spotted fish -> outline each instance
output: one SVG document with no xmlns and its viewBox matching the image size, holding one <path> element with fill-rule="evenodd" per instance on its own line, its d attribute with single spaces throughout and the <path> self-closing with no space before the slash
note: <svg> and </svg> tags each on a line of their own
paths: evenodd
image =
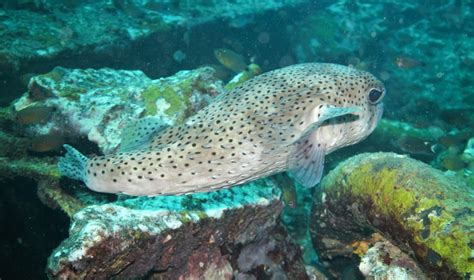
<svg viewBox="0 0 474 280">
<path fill-rule="evenodd" d="M 361 141 L 373 131 L 382 115 L 385 90 L 381 82 L 369 73 L 340 65 L 316 63 L 294 65 L 262 74 L 221 95 L 212 103 L 204 108 L 182 125 L 163 127 L 152 117 L 144 118 L 124 128 L 122 144 L 118 153 L 88 158 L 70 146 L 65 145 L 67 153 L 59 162 L 59 169 L 64 176 L 81 180 L 92 190 L 107 193 L 122 193 L 139 196 L 148 195 L 182 194 L 215 190 L 236 185 L 284 171 L 289 171 L 296 180 L 303 185 L 309 187 L 316 185 L 321 179 L 325 155 L 335 150 Z"/>
</svg>

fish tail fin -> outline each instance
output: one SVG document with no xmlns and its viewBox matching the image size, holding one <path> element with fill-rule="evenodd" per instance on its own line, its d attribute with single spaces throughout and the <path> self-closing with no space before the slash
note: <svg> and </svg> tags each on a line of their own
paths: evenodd
<svg viewBox="0 0 474 280">
<path fill-rule="evenodd" d="M 67 150 L 65 155 L 59 159 L 58 167 L 61 175 L 74 179 L 78 180 L 85 181 L 86 171 L 87 162 L 88 158 L 71 146 L 66 144 L 62 146 Z"/>
</svg>

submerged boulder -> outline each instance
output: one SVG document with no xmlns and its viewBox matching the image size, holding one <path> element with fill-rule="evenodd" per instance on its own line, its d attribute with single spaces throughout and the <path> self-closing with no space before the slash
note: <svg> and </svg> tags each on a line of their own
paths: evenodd
<svg viewBox="0 0 474 280">
<path fill-rule="evenodd" d="M 319 190 L 316 194 L 312 212 L 311 232 L 313 244 L 322 260 L 328 260 L 340 257 L 351 257 L 356 249 L 353 245 L 368 239 L 373 232 L 379 232 L 402 250 L 415 257 L 415 262 L 403 262 L 401 268 L 413 272 L 413 267 L 407 265 L 403 268 L 403 263 L 419 263 L 428 277 L 447 279 L 466 278 L 474 272 L 473 253 L 474 227 L 474 196 L 472 187 L 447 176 L 440 171 L 418 161 L 392 153 L 375 153 L 356 156 L 345 161 L 325 177 Z M 392 260 L 388 254 L 384 261 L 390 263 Z"/>
<path fill-rule="evenodd" d="M 107 279 L 111 278 L 126 279 L 141 277 L 148 279 L 231 279 L 235 277 L 239 279 L 259 279 L 264 276 L 274 279 L 307 279 L 299 248 L 289 239 L 285 231 L 277 221 L 283 207 L 279 201 L 280 191 L 264 180 L 242 186 L 210 193 L 204 193 L 182 196 L 140 197 L 136 198 L 124 197 L 115 202 L 87 207 L 75 214 L 70 227 L 70 235 L 50 256 L 47 269 L 48 277 L 56 279 Z"/>
<path fill-rule="evenodd" d="M 120 144 L 122 128 L 129 122 L 145 116 L 154 116 L 160 119 L 165 125 L 173 125 L 181 122 L 194 112 L 208 104 L 212 97 L 223 91 L 222 83 L 214 77 L 212 68 L 200 68 L 195 70 L 181 71 L 169 77 L 153 80 L 149 78 L 141 71 L 116 70 L 107 68 L 97 69 L 69 69 L 61 67 L 57 67 L 49 73 L 32 77 L 29 84 L 29 91 L 13 104 L 17 116 L 31 108 L 38 110 L 48 108 L 52 112 L 43 121 L 25 126 L 27 135 L 32 136 L 58 134 L 63 137 L 67 137 L 72 142 L 81 137 L 87 137 L 88 140 L 97 144 L 102 152 L 107 153 L 113 152 Z"/>
</svg>

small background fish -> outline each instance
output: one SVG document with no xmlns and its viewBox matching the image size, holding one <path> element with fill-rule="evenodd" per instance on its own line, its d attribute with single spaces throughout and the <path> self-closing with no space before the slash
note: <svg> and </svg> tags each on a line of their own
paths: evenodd
<svg viewBox="0 0 474 280">
<path fill-rule="evenodd" d="M 291 208 L 296 208 L 298 204 L 297 202 L 297 198 L 296 185 L 295 187 L 294 182 L 285 172 L 281 172 L 281 173 L 276 174 L 273 176 L 271 178 L 275 184 L 279 187 L 280 187 L 282 194 L 282 200 L 285 205 Z"/>
<path fill-rule="evenodd" d="M 28 148 L 30 151 L 37 152 L 47 152 L 55 150 L 59 150 L 66 141 L 65 137 L 63 136 L 58 132 L 54 132 L 44 135 L 36 136 L 30 139 L 29 142 Z"/>
<path fill-rule="evenodd" d="M 231 50 L 227 49 L 217 49 L 215 50 L 214 51 L 214 55 L 217 60 L 224 66 L 229 69 L 235 72 L 235 73 L 239 73 L 247 69 L 247 65 L 243 56 Z"/>
<path fill-rule="evenodd" d="M 400 68 L 406 68 L 408 69 L 410 68 L 423 67 L 427 65 L 423 62 L 414 58 L 403 55 L 402 55 L 395 57 L 395 64 Z"/>
<path fill-rule="evenodd" d="M 29 125 L 41 123 L 47 121 L 47 120 L 51 115 L 54 111 L 54 107 L 42 105 L 33 105 L 35 106 L 30 106 L 14 113 L 14 117 L 17 122 L 22 125 Z"/>
</svg>

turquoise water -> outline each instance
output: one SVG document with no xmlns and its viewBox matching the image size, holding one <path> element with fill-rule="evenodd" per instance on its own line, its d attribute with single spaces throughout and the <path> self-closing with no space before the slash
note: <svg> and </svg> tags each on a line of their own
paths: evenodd
<svg viewBox="0 0 474 280">
<path fill-rule="evenodd" d="M 465 182 L 470 193 L 474 184 L 474 52 L 473 2 L 465 0 L 427 1 L 364 1 L 354 0 L 332 1 L 284 0 L 259 1 L 247 0 L 182 1 L 150 0 L 77 1 L 55 0 L 5 0 L 0 5 L 0 186 L 0 279 L 45 279 L 48 256 L 68 237 L 69 217 L 85 206 L 111 203 L 132 209 L 165 208 L 171 211 L 205 211 L 219 207 L 251 204 L 280 192 L 268 189 L 271 184 L 265 180 L 263 191 L 243 197 L 225 192 L 158 200 L 95 193 L 86 189 L 81 182 L 62 178 L 59 184 L 56 162 L 65 153 L 62 144 L 71 144 L 86 155 L 115 153 L 118 149 L 122 130 L 127 121 L 147 116 L 158 116 L 161 122 L 177 126 L 210 103 L 219 95 L 262 73 L 300 63 L 321 62 L 341 64 L 372 73 L 385 85 L 384 115 L 377 129 L 364 141 L 330 154 L 325 159 L 324 175 L 349 157 L 365 152 L 393 152 L 409 156 L 439 170 L 453 182 Z M 305 263 L 317 267 L 321 264 L 311 245 L 308 228 L 313 191 L 296 186 L 296 208 L 286 205 L 279 219 L 296 242 L 305 249 L 301 254 Z M 351 277 L 362 277 L 358 272 L 350 272 L 354 265 L 343 263 Z M 466 234 L 472 235 L 471 227 Z"/>
</svg>

